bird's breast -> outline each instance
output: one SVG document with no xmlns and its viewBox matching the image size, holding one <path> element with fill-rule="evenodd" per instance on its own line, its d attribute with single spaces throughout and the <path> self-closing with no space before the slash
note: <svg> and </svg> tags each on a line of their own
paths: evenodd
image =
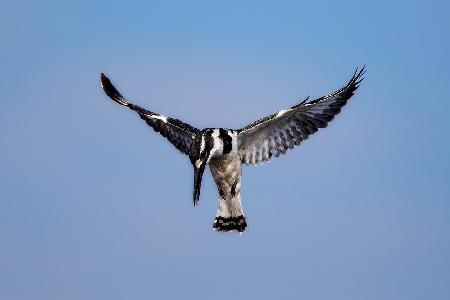
<svg viewBox="0 0 450 300">
<path fill-rule="evenodd" d="M 217 158 L 211 159 L 209 166 L 213 177 L 218 187 L 220 192 L 226 195 L 231 195 L 233 191 L 240 191 L 241 167 L 241 162 L 236 150 Z M 238 187 L 238 189 L 235 188 Z"/>
</svg>

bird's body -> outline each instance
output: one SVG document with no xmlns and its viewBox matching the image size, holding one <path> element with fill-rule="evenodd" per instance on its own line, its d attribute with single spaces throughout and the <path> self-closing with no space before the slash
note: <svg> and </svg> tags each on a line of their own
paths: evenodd
<svg viewBox="0 0 450 300">
<path fill-rule="evenodd" d="M 227 231 L 235 229 L 241 232 L 244 231 L 247 226 L 242 207 L 240 195 L 241 183 L 241 162 L 237 148 L 237 132 L 233 130 L 219 128 L 212 131 L 220 131 L 225 132 L 225 140 L 230 136 L 228 146 L 224 147 L 228 143 L 223 139 L 218 143 L 222 143 L 222 153 L 210 159 L 209 165 L 212 175 L 217 186 L 220 197 L 219 200 L 219 205 L 213 227 L 217 231 Z"/>
<path fill-rule="evenodd" d="M 219 205 L 213 227 L 216 231 L 225 231 L 236 230 L 242 232 L 247 225 L 243 211 L 240 197 L 241 177 L 241 160 L 239 156 L 238 145 L 238 132 L 232 129 L 216 128 L 208 128 L 201 131 L 194 140 L 194 144 L 191 147 L 191 157 L 197 157 L 195 153 L 196 148 L 200 150 L 199 159 L 193 160 L 192 164 L 200 170 L 202 167 L 202 163 L 209 165 L 210 170 L 218 189 L 219 196 Z M 200 188 L 201 178 L 196 180 L 197 185 L 194 191 L 194 205 L 197 204 Z M 210 147 L 209 160 L 204 161 L 201 157 L 201 153 L 206 153 Z"/>
<path fill-rule="evenodd" d="M 198 205 L 203 172 L 208 164 L 219 192 L 219 206 L 213 226 L 214 230 L 223 232 L 230 231 L 243 232 L 247 226 L 246 219 L 243 212 L 240 195 L 241 183 L 241 170 L 242 164 L 253 165 L 268 161 L 274 156 L 278 156 L 295 147 L 320 128 L 324 128 L 328 124 L 347 102 L 358 87 L 365 71 L 363 67 L 360 72 L 356 71 L 351 80 L 342 89 L 313 101 L 307 102 L 308 98 L 297 105 L 254 122 L 243 128 L 238 130 L 219 128 L 208 128 L 201 131 L 179 120 L 157 114 L 129 102 L 120 94 L 107 77 L 102 74 L 101 79 L 103 89 L 108 96 L 118 103 L 138 113 L 142 119 L 156 131 L 165 137 L 184 154 L 188 155 L 194 168 L 194 205 Z"/>
</svg>

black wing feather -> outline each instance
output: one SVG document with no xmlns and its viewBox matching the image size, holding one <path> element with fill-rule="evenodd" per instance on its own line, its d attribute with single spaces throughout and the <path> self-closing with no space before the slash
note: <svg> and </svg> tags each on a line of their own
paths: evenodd
<svg viewBox="0 0 450 300">
<path fill-rule="evenodd" d="M 184 154 L 188 155 L 194 136 L 199 133 L 198 129 L 177 119 L 167 117 L 160 115 L 129 102 L 126 98 L 124 98 L 107 77 L 102 72 L 101 77 L 101 84 L 104 91 L 112 100 L 138 113 L 141 118 L 157 132 L 168 139 L 174 146 Z"/>
</svg>

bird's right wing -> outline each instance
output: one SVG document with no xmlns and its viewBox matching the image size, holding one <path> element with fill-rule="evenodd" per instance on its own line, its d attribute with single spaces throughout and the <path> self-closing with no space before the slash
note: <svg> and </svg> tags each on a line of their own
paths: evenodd
<svg viewBox="0 0 450 300">
<path fill-rule="evenodd" d="M 189 151 L 194 138 L 199 131 L 198 129 L 177 119 L 163 116 L 142 108 L 139 106 L 131 103 L 121 95 L 108 78 L 102 73 L 101 76 L 101 84 L 104 91 L 112 100 L 138 113 L 143 120 L 157 132 L 168 139 L 174 146 L 184 154 L 189 155 Z"/>
<path fill-rule="evenodd" d="M 342 108 L 353 95 L 359 84 L 363 79 L 365 68 L 363 67 L 360 71 L 356 70 L 353 76 L 347 84 L 339 90 L 315 100 L 307 102 L 308 99 L 290 108 L 271 115 L 255 122 L 238 131 L 238 144 L 239 152 L 242 162 L 248 165 L 252 165 L 261 163 L 270 160 L 273 155 L 277 157 L 282 154 L 298 145 L 310 135 L 327 126 L 330 121 L 340 112 Z"/>
</svg>

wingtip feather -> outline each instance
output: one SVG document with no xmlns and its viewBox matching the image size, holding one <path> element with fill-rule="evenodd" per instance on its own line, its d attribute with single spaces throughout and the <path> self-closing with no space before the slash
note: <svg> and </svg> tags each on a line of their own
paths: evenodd
<svg viewBox="0 0 450 300">
<path fill-rule="evenodd" d="M 346 88 L 352 87 L 352 85 L 355 89 L 359 87 L 359 84 L 366 78 L 362 76 L 364 76 L 367 70 L 365 65 L 364 64 L 362 68 L 356 68 L 356 69 L 352 77 L 348 83 Z"/>
<path fill-rule="evenodd" d="M 104 91 L 111 99 L 120 104 L 124 106 L 128 106 L 129 104 L 128 102 L 113 85 L 108 77 L 103 73 L 101 73 L 101 85 Z"/>
</svg>

